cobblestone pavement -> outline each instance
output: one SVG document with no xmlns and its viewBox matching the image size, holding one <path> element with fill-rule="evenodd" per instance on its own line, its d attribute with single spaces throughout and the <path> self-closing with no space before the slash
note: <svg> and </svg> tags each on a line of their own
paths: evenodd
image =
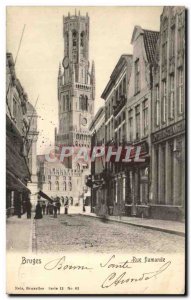
<svg viewBox="0 0 191 300">
<path fill-rule="evenodd" d="M 108 222 L 104 220 L 85 217 L 76 214 L 70 215 L 66 215 L 60 214 L 57 219 L 52 216 L 44 216 L 43 219 L 36 220 L 36 239 L 37 251 L 38 253 L 45 252 L 83 252 L 89 252 L 106 253 L 114 251 L 117 252 L 133 252 L 140 253 L 149 252 L 155 253 L 159 252 L 164 253 L 174 253 L 183 252 L 185 239 L 182 237 L 171 234 L 143 228 L 141 228 L 125 224 L 114 223 Z"/>
</svg>

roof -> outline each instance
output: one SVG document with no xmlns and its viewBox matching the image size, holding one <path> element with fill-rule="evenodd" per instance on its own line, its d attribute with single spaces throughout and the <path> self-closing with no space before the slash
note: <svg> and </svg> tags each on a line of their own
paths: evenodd
<svg viewBox="0 0 191 300">
<path fill-rule="evenodd" d="M 115 82 L 119 75 L 122 71 L 124 67 L 125 66 L 129 66 L 129 72 L 131 72 L 131 68 L 132 60 L 133 56 L 128 54 L 124 54 L 122 55 L 121 55 L 116 65 L 111 74 L 110 79 L 105 88 L 101 96 L 101 98 L 106 99 L 108 94 L 111 90 Z"/>
<path fill-rule="evenodd" d="M 143 36 L 143 40 L 146 54 L 148 62 L 152 64 L 155 63 L 156 49 L 157 42 L 159 37 L 159 31 L 156 31 L 144 29 L 143 28 L 139 26 L 135 26 L 134 29 L 132 36 L 131 43 L 132 45 L 141 34 Z"/>
<path fill-rule="evenodd" d="M 156 54 L 156 50 L 157 42 L 159 37 L 159 33 L 158 31 L 154 31 L 148 30 L 143 29 L 144 34 L 143 37 L 145 49 L 148 61 L 148 62 L 153 64 L 155 61 Z"/>
</svg>

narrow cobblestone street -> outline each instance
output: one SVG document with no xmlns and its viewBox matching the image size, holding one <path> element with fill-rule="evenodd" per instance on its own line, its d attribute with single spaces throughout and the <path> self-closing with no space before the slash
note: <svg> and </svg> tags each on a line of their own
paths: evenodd
<svg viewBox="0 0 191 300">
<path fill-rule="evenodd" d="M 99 219 L 73 214 L 68 215 L 60 214 L 57 219 L 52 216 L 44 216 L 43 219 L 37 220 L 35 224 L 37 253 L 46 252 L 74 252 L 72 251 L 87 252 L 107 253 L 113 251 L 118 252 L 155 253 L 180 253 L 184 251 L 184 238 L 176 235 L 157 231 L 133 226 L 125 224 L 114 223 Z"/>
</svg>

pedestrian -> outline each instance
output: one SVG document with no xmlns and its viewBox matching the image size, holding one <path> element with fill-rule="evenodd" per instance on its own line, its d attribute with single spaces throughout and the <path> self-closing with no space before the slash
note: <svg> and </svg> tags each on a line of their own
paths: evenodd
<svg viewBox="0 0 191 300">
<path fill-rule="evenodd" d="M 85 201 L 83 199 L 83 212 L 86 212 L 85 205 Z"/>
<path fill-rule="evenodd" d="M 43 201 L 42 206 L 43 215 L 45 215 L 46 205 L 45 201 Z"/>
<path fill-rule="evenodd" d="M 36 206 L 35 217 L 33 218 L 38 219 L 39 219 L 43 218 L 42 213 L 42 208 L 40 204 L 40 203 L 39 199 L 38 202 Z"/>
<path fill-rule="evenodd" d="M 55 202 L 54 201 L 53 206 L 54 218 L 57 218 L 57 203 Z"/>
<path fill-rule="evenodd" d="M 56 203 L 58 212 L 59 216 L 60 214 L 60 212 L 61 204 L 59 199 Z"/>
<path fill-rule="evenodd" d="M 50 214 L 49 213 L 49 201 L 46 206 L 46 215 Z"/>
<path fill-rule="evenodd" d="M 49 203 L 49 214 L 52 215 L 53 215 L 53 202 L 51 203 Z"/>
<path fill-rule="evenodd" d="M 69 208 L 68 202 L 68 198 L 66 198 L 65 205 L 64 204 L 65 208 L 65 214 L 68 214 L 68 206 Z"/>
<path fill-rule="evenodd" d="M 27 202 L 26 200 L 26 205 L 27 219 L 31 219 L 31 211 L 32 205 L 30 201 L 30 200 L 29 198 Z"/>
<path fill-rule="evenodd" d="M 21 200 L 19 196 L 17 204 L 17 214 L 18 218 L 21 218 Z"/>
</svg>

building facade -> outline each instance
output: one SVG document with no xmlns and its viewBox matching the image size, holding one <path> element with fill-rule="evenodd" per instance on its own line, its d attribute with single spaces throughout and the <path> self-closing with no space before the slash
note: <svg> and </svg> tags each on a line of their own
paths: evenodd
<svg viewBox="0 0 191 300">
<path fill-rule="evenodd" d="M 97 157 L 94 161 L 92 158 L 91 167 L 91 184 L 92 182 L 91 189 L 91 211 L 97 214 L 98 215 L 104 215 L 108 213 L 108 209 L 106 204 L 105 201 L 105 194 L 106 188 L 105 190 L 103 183 L 102 185 L 103 172 L 105 168 L 105 158 L 103 157 Z M 89 129 L 91 134 L 91 142 L 92 152 L 95 146 L 97 150 L 100 147 L 105 147 L 105 107 L 101 107 L 96 114 L 93 120 L 90 125 Z"/>
<path fill-rule="evenodd" d="M 133 46 L 133 58 L 132 69 L 129 84 L 129 90 L 128 99 L 126 107 L 127 125 L 127 131 L 126 136 L 128 143 L 134 147 L 140 146 L 142 155 L 141 158 L 144 161 L 136 162 L 134 161 L 129 163 L 126 174 L 127 180 L 127 203 L 125 204 L 126 210 L 126 214 L 139 217 L 149 217 L 149 208 L 151 181 L 150 172 L 151 148 L 151 122 L 152 114 L 151 116 L 152 88 L 152 67 L 154 63 L 155 57 L 156 46 L 159 35 L 160 32 L 142 29 L 140 26 L 135 26 L 132 36 L 131 43 Z"/>
<path fill-rule="evenodd" d="M 59 122 L 58 132 L 55 132 L 55 144 L 60 147 L 63 145 L 68 146 L 74 146 L 75 151 L 81 147 L 85 147 L 90 149 L 91 137 L 88 128 L 93 118 L 94 112 L 95 86 L 95 71 L 94 62 L 92 62 L 91 71 L 89 69 L 89 15 L 82 16 L 80 14 L 71 16 L 69 13 L 67 17 L 63 17 L 64 56 L 62 64 L 63 68 L 59 65 L 58 80 L 58 100 Z M 83 178 L 80 193 L 76 187 L 78 182 L 74 182 L 72 190 L 76 202 L 79 200 L 80 195 L 82 195 L 85 187 L 85 177 L 90 171 L 90 164 L 88 161 L 86 164 L 78 162 L 78 164 L 72 157 L 64 162 L 66 167 L 72 169 L 74 174 L 79 168 Z"/>
<path fill-rule="evenodd" d="M 37 171 L 37 142 L 38 138 L 37 123 L 38 116 L 36 110 L 29 101 L 28 103 L 27 101 L 27 116 L 29 124 L 29 128 L 27 133 L 27 137 L 29 146 L 28 155 L 29 163 L 29 167 L 31 175 L 31 180 L 32 181 L 28 182 L 27 186 L 31 192 L 30 199 L 33 206 L 33 207 L 36 205 L 37 201 L 38 184 Z"/>
<path fill-rule="evenodd" d="M 110 77 L 110 79 L 106 87 L 101 96 L 105 101 L 105 143 L 106 149 L 110 146 L 118 147 L 119 146 L 125 146 L 127 142 L 127 129 L 126 106 L 128 101 L 129 89 L 129 82 L 131 74 L 132 66 L 132 55 L 122 55 L 116 65 Z M 109 214 L 118 215 L 125 214 L 125 204 L 127 200 L 127 179 L 126 177 L 127 165 L 120 162 L 116 162 L 110 161 L 105 163 L 105 168 L 103 176 L 105 184 L 104 187 L 105 190 L 104 195 L 105 195 L 104 202 L 107 208 L 107 213 Z"/>
<path fill-rule="evenodd" d="M 65 167 L 65 165 L 58 162 L 51 162 L 47 161 L 45 155 L 37 155 L 38 169 L 38 190 L 42 191 L 50 197 L 61 197 L 65 198 L 68 197 L 70 205 L 76 205 L 83 204 L 79 202 L 83 199 L 84 195 L 87 191 L 86 185 L 82 191 L 81 188 L 84 183 L 83 169 L 78 168 L 74 170 L 70 168 Z M 78 202 L 74 197 L 74 195 L 80 195 Z M 74 188 L 76 191 L 74 194 Z"/>
<path fill-rule="evenodd" d="M 16 214 L 20 217 L 25 210 L 25 202 L 29 200 L 31 192 L 27 186 L 28 182 L 31 181 L 31 172 L 29 158 L 29 151 L 30 147 L 28 138 L 28 134 L 30 126 L 27 114 L 28 97 L 16 75 L 15 68 L 15 64 L 11 53 L 7 53 L 6 58 L 6 207 L 7 217 Z"/>
<path fill-rule="evenodd" d="M 152 113 L 153 117 L 152 122 L 152 185 L 151 216 L 175 220 L 184 218 L 185 188 L 185 8 L 181 7 L 164 7 L 161 17 L 160 28 L 160 35 L 157 52 L 156 63 L 153 69 L 153 75 L 154 79 L 153 90 Z"/>
<path fill-rule="evenodd" d="M 150 210 L 149 203 L 151 195 L 151 181 L 150 170 L 151 148 L 151 116 L 152 86 L 153 82 L 152 75 L 152 68 L 155 61 L 155 55 L 157 40 L 158 42 L 159 32 L 143 29 L 139 26 L 135 26 L 133 33 L 131 42 L 133 46 L 133 55 L 122 55 L 118 62 L 102 95 L 105 100 L 105 139 L 106 147 L 112 145 L 115 147 L 124 146 L 130 146 L 133 150 L 131 153 L 129 162 L 115 161 L 106 162 L 105 167 L 105 187 L 106 191 L 105 196 L 105 201 L 108 208 L 108 213 L 115 215 L 123 215 L 147 217 L 150 215 Z M 140 147 L 140 154 L 142 161 L 135 162 L 136 148 Z"/>
</svg>

